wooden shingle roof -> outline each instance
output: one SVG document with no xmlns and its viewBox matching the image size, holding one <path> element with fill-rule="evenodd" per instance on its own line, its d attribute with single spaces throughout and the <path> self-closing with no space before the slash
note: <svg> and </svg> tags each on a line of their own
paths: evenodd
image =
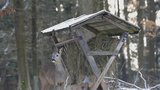
<svg viewBox="0 0 160 90">
<path fill-rule="evenodd" d="M 72 28 L 70 29 L 81 27 L 85 28 L 90 31 L 94 33 L 95 34 L 104 33 L 108 35 L 120 35 L 125 32 L 128 32 L 130 34 L 135 34 L 139 32 L 140 28 L 120 18 L 110 13 L 105 10 L 103 10 L 99 11 L 99 12 L 87 15 L 82 15 L 76 18 L 72 18 L 70 19 L 53 26 L 46 29 L 40 32 L 45 33 L 52 33 L 50 32 L 55 31 L 68 30 L 68 28 Z"/>
</svg>

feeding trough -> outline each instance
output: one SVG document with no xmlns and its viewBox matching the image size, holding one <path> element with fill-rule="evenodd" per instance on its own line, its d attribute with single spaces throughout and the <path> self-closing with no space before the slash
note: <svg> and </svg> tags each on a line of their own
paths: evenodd
<svg viewBox="0 0 160 90">
<path fill-rule="evenodd" d="M 97 78 L 97 80 L 94 85 L 93 84 L 92 90 L 96 90 L 100 83 L 104 90 L 105 90 L 106 86 L 103 80 L 109 68 L 114 60 L 118 54 L 120 50 L 128 36 L 128 34 L 136 34 L 138 33 L 140 29 L 136 26 L 110 13 L 105 10 L 101 10 L 101 11 L 92 14 L 86 15 L 82 15 L 78 17 L 70 19 L 53 26 L 46 29 L 42 31 L 40 31 L 44 34 L 52 35 L 54 42 L 56 47 L 62 46 L 65 44 L 72 42 L 78 42 L 82 49 L 91 67 L 93 72 Z M 108 36 L 120 36 L 120 39 L 116 47 L 113 52 L 109 51 L 91 51 L 88 45 L 87 40 L 97 36 L 102 34 Z M 105 67 L 101 73 L 100 69 L 97 66 L 97 65 L 93 56 L 95 55 L 109 55 L 111 56 Z M 62 31 L 69 31 L 72 38 L 60 42 L 55 38 L 57 37 L 55 33 L 61 32 Z M 88 37 L 85 37 L 85 33 L 82 32 L 82 30 L 86 30 L 87 33 L 92 34 Z"/>
</svg>

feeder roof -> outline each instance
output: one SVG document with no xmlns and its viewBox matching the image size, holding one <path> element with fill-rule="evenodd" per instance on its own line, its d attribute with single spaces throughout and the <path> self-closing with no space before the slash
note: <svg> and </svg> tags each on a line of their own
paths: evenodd
<svg viewBox="0 0 160 90">
<path fill-rule="evenodd" d="M 86 28 L 88 30 L 96 34 L 103 33 L 110 35 L 120 35 L 125 32 L 128 32 L 130 34 L 134 34 L 138 33 L 140 29 L 136 26 L 116 16 L 110 13 L 105 10 L 103 10 L 99 11 L 99 12 L 87 15 L 82 15 L 76 18 L 72 18 L 70 19 L 53 26 L 46 29 L 40 32 L 45 33 L 52 33 L 50 32 L 55 31 L 68 30 L 68 28 L 73 29 L 80 27 Z"/>
</svg>

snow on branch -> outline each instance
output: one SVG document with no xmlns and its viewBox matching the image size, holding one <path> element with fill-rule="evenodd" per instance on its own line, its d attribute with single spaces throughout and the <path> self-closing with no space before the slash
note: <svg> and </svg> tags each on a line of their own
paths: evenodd
<svg viewBox="0 0 160 90">
<path fill-rule="evenodd" d="M 109 84 L 110 82 L 114 83 L 112 82 L 117 83 L 118 83 L 119 87 L 118 85 L 119 88 L 123 87 L 123 88 L 125 87 L 120 85 L 123 85 L 125 84 L 125 86 L 135 87 L 133 88 L 137 89 L 141 89 L 141 90 L 143 89 L 139 87 L 134 84 L 126 82 L 120 79 L 109 77 L 105 77 L 105 79 L 108 79 Z"/>
<path fill-rule="evenodd" d="M 147 83 L 142 74 L 139 70 L 138 73 L 139 73 L 141 78 L 143 79 L 145 87 L 143 88 L 140 87 L 134 84 L 127 82 L 124 81 L 120 79 L 116 78 L 108 77 L 103 78 L 108 81 L 105 83 L 109 84 L 113 84 L 108 86 L 110 87 L 114 87 L 114 90 L 152 90 L 156 88 L 160 87 L 160 84 L 154 85 L 156 86 L 148 87 L 147 88 Z"/>
</svg>

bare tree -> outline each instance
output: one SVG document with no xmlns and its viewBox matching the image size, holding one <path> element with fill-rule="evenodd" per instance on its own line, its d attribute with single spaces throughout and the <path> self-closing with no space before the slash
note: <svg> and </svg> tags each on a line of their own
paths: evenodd
<svg viewBox="0 0 160 90">
<path fill-rule="evenodd" d="M 17 55 L 18 70 L 19 76 L 19 86 L 18 90 L 31 90 L 30 85 L 29 75 L 28 68 L 28 64 L 26 59 L 25 44 L 25 40 L 24 25 L 24 9 L 23 0 L 14 0 L 14 5 L 16 10 L 15 19 L 15 30 L 16 28 L 15 33 L 16 39 Z"/>
<path fill-rule="evenodd" d="M 147 42 L 148 40 L 147 45 L 149 46 L 147 46 L 149 50 L 148 57 L 148 63 L 149 63 L 148 67 L 149 65 L 148 69 L 153 70 L 154 70 L 155 66 L 155 61 L 152 60 L 155 60 L 155 54 L 154 56 L 155 48 L 154 50 L 155 46 L 154 48 L 155 44 L 155 38 L 154 37 L 150 37 L 150 36 L 146 38 L 148 39 Z M 149 13 L 148 16 L 148 20 L 149 20 L 154 23 L 155 21 L 156 16 L 155 13 L 155 4 L 154 0 L 147 0 L 147 12 Z M 147 32 L 148 30 L 153 32 L 154 34 L 155 32 L 155 28 L 146 28 Z"/>
<path fill-rule="evenodd" d="M 143 7 L 145 7 L 145 2 L 142 0 L 139 1 L 138 14 L 137 18 L 138 22 L 139 27 L 140 25 L 141 31 L 139 33 L 139 38 L 138 51 L 138 57 L 140 69 L 141 67 L 142 69 L 141 65 L 142 67 L 144 63 L 143 59 L 144 61 L 144 52 L 143 54 L 144 48 L 144 39 L 143 41 L 144 33 L 143 27 L 141 23 L 141 22 L 145 17 L 144 18 L 145 11 L 144 13 L 144 8 L 140 8 Z"/>
<path fill-rule="evenodd" d="M 38 81 L 38 67 L 37 52 L 37 38 L 36 40 L 37 34 L 36 35 L 37 31 L 37 13 L 36 4 L 36 0 L 32 0 L 32 56 L 33 66 L 32 64 L 33 68 L 33 83 L 34 85 L 33 90 L 39 90 Z"/>
</svg>

